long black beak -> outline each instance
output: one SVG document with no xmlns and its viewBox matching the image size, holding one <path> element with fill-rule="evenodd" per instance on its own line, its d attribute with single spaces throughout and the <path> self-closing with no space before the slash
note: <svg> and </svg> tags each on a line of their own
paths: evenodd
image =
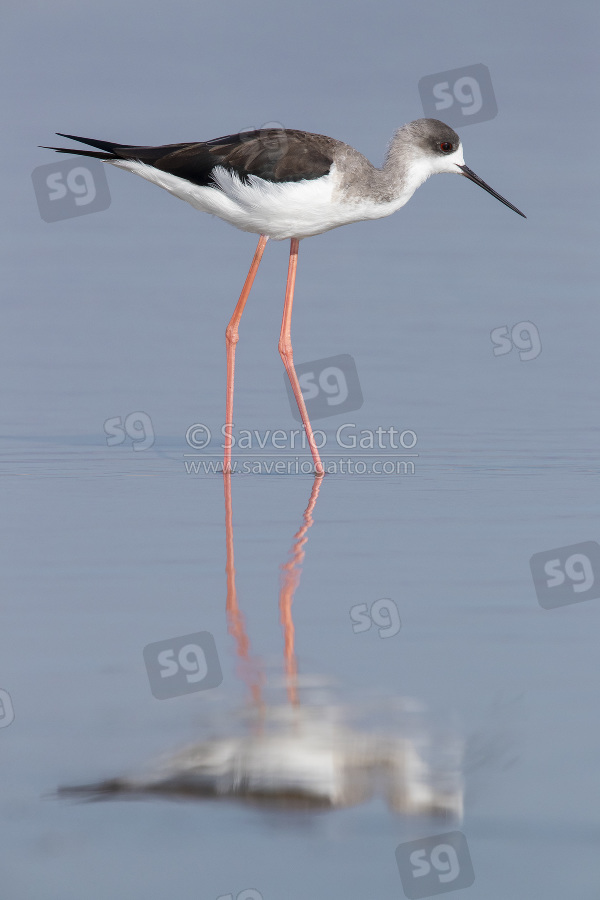
<svg viewBox="0 0 600 900">
<path fill-rule="evenodd" d="M 496 192 L 472 171 L 465 165 L 459 165 L 458 168 L 461 169 L 463 175 L 478 185 L 508 207 L 524 218 L 527 218 L 521 211 Z"/>
</svg>

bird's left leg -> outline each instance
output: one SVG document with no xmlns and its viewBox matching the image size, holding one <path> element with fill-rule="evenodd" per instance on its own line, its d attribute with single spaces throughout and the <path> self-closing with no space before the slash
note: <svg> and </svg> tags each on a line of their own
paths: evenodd
<svg viewBox="0 0 600 900">
<path fill-rule="evenodd" d="M 227 378 L 225 427 L 225 445 L 223 471 L 231 473 L 231 456 L 232 442 L 234 382 L 235 366 L 235 353 L 236 345 L 239 339 L 238 326 L 268 239 L 266 235 L 261 235 L 242 291 L 232 317 L 226 329 Z"/>
</svg>

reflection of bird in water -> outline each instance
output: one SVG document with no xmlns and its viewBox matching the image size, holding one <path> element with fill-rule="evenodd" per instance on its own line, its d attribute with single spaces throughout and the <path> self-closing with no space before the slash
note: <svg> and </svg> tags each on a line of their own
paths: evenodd
<svg viewBox="0 0 600 900">
<path fill-rule="evenodd" d="M 407 815 L 442 815 L 454 818 L 462 817 L 462 790 L 457 751 L 448 765 L 435 769 L 428 764 L 417 739 L 401 734 L 360 730 L 348 726 L 345 720 L 356 715 L 356 710 L 344 711 L 341 706 L 301 703 L 292 614 L 292 601 L 299 581 L 305 546 L 322 480 L 316 476 L 302 525 L 295 536 L 288 562 L 283 566 L 279 605 L 284 634 L 287 703 L 275 705 L 264 702 L 262 673 L 250 654 L 250 646 L 237 600 L 234 562 L 231 475 L 224 475 L 225 491 L 227 552 L 227 614 L 229 630 L 235 640 L 243 677 L 249 687 L 251 703 L 244 713 L 243 733 L 194 743 L 156 766 L 148 775 L 110 779 L 96 784 L 59 789 L 60 795 L 96 799 L 143 796 L 182 797 L 193 799 L 226 799 L 285 809 L 334 809 L 363 803 L 379 792 L 393 811 Z M 240 716 L 229 725 L 239 731 Z"/>
<path fill-rule="evenodd" d="M 282 706 L 268 709 L 261 714 L 260 731 L 248 735 L 209 740 L 191 745 L 171 757 L 147 776 L 115 778 L 96 784 L 60 789 L 61 795 L 100 800 L 114 797 L 157 796 L 177 798 L 231 800 L 280 809 L 336 809 L 364 803 L 376 794 L 382 794 L 393 811 L 406 815 L 445 816 L 458 819 L 462 816 L 462 792 L 457 772 L 432 773 L 411 739 L 371 734 L 347 728 L 341 720 L 340 709 L 329 707 L 299 707 Z"/>
</svg>

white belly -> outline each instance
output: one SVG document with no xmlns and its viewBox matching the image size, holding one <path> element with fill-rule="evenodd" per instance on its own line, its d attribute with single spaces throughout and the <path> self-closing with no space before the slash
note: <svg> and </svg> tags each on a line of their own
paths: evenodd
<svg viewBox="0 0 600 900">
<path fill-rule="evenodd" d="M 334 166 L 329 174 L 320 178 L 290 183 L 273 183 L 252 175 L 248 176 L 248 182 L 242 182 L 238 176 L 219 166 L 213 172 L 215 187 L 196 186 L 184 179 L 140 162 L 120 160 L 110 162 L 117 167 L 130 171 L 161 187 L 200 210 L 215 215 L 242 230 L 265 235 L 274 240 L 309 237 L 352 222 L 383 217 L 391 214 L 404 204 L 408 198 L 384 204 L 365 199 L 346 201 L 332 198 L 339 180 Z"/>
</svg>

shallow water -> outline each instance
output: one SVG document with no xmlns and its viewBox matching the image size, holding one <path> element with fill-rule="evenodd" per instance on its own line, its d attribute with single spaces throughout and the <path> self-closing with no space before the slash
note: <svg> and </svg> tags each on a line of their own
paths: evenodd
<svg viewBox="0 0 600 900">
<path fill-rule="evenodd" d="M 529 562 L 533 554 L 598 541 L 597 304 L 591 150 L 587 142 L 565 175 L 565 140 L 539 138 L 558 117 L 562 135 L 587 117 L 592 11 L 581 2 L 568 22 L 545 6 L 509 4 L 491 13 L 464 2 L 395 9 L 349 6 L 318 9 L 324 31 L 315 36 L 302 16 L 290 38 L 290 9 L 265 5 L 263 17 L 241 8 L 234 28 L 227 10 L 212 10 L 212 34 L 183 35 L 163 9 L 147 21 L 136 5 L 112 11 L 118 30 L 92 6 L 10 13 L 15 38 L 4 57 L 22 72 L 18 46 L 31 67 L 10 102 L 20 141 L 8 150 L 3 188 L 13 215 L 0 364 L 5 391 L 3 439 L 1 688 L 11 695 L 15 720 L 2 730 L 3 891 L 10 900 L 236 896 L 252 889 L 265 898 L 403 896 L 394 850 L 401 843 L 458 829 L 466 836 L 476 880 L 464 897 L 597 897 L 598 790 L 597 655 L 598 597 L 545 610 L 538 601 Z M 243 452 L 264 472 L 231 477 L 237 599 L 252 664 L 239 662 L 239 637 L 227 617 L 226 512 L 222 476 L 185 471 L 190 459 L 219 458 L 225 371 L 223 333 L 254 249 L 254 238 L 202 216 L 135 178 L 109 171 L 112 205 L 104 212 L 49 224 L 40 220 L 28 173 L 52 157 L 34 148 L 58 129 L 141 143 L 208 137 L 282 117 L 284 124 L 340 136 L 377 160 L 392 128 L 421 114 L 416 86 L 422 76 L 479 60 L 491 67 L 499 117 L 462 130 L 467 164 L 529 216 L 526 222 L 462 179 L 431 179 L 396 217 L 332 232 L 301 244 L 293 333 L 297 363 L 350 353 L 356 365 L 364 402 L 360 408 L 318 420 L 334 462 L 358 451 L 336 445 L 336 432 L 415 432 L 415 447 L 380 450 L 415 466 L 392 474 L 327 474 L 313 508 L 283 635 L 280 582 L 314 486 L 310 474 L 267 474 L 261 446 Z M 252 673 L 263 673 L 267 702 L 285 702 L 282 680 L 290 659 L 290 615 L 299 678 L 327 686 L 319 700 L 359 711 L 365 734 L 390 725 L 384 710 L 408 703 L 438 754 L 454 740 L 463 743 L 464 820 L 454 824 L 390 811 L 381 792 L 349 808 L 309 811 L 263 809 L 226 801 L 72 803 L 55 798 L 56 788 L 129 775 L 231 723 L 252 698 Z M 239 334 L 235 414 L 236 432 L 296 430 L 276 349 L 287 260 L 286 244 L 269 244 Z M 158 701 L 153 695 L 142 652 L 147 645 L 201 632 L 213 634 L 223 675 L 219 686 Z M 492 331 L 530 322 L 542 348 L 535 358 L 521 360 L 518 347 L 495 356 Z M 210 427 L 213 441 L 195 457 L 185 434 L 198 423 Z M 271 461 L 308 460 L 307 454 L 267 446 Z M 380 600 L 381 622 L 354 630 Z M 214 83 L 224 46 L 233 70 Z M 121 444 L 107 442 L 132 415 Z M 353 458 L 368 467 L 376 459 L 366 449 Z M 332 63 L 331 29 L 342 36 Z M 213 85 L 200 104 L 198 87 Z M 267 93 L 256 101 L 257 79 Z"/>
</svg>

